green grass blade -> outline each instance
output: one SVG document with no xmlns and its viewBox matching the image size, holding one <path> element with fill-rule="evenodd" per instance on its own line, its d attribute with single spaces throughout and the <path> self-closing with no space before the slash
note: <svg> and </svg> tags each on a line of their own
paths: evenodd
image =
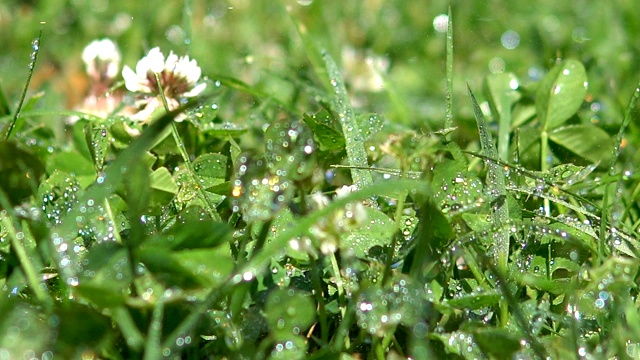
<svg viewBox="0 0 640 360">
<path fill-rule="evenodd" d="M 368 163 L 363 134 L 360 130 L 352 109 L 342 76 L 335 62 L 329 54 L 325 51 L 323 57 L 328 74 L 330 78 L 330 82 L 333 88 L 332 93 L 334 94 L 333 103 L 334 110 L 339 117 L 340 122 L 345 138 L 345 146 L 349 165 L 355 167 L 368 167 Z M 352 167 L 351 172 L 353 182 L 360 190 L 374 183 L 371 172 Z"/>
<path fill-rule="evenodd" d="M 13 118 L 5 135 L 5 139 L 9 138 L 19 118 L 22 107 L 34 72 L 36 62 L 38 57 L 42 35 L 42 30 L 40 30 L 39 34 L 36 38 L 32 43 L 33 52 L 31 54 L 31 60 L 29 64 L 29 71 L 27 79 L 17 108 L 14 114 Z"/>
<path fill-rule="evenodd" d="M 619 156 L 622 139 L 630 121 L 637 102 L 640 97 L 640 81 L 636 86 L 626 110 L 625 113 L 622 124 L 617 134 L 614 146 L 611 153 L 611 157 L 609 173 L 613 177 L 616 173 L 615 165 Z M 611 183 L 605 186 L 602 206 L 600 234 L 599 259 L 604 259 L 605 254 L 606 234 L 610 233 L 608 230 L 609 212 L 609 190 Z M 629 212 L 625 211 L 625 215 Z M 621 178 L 622 174 L 619 175 Z"/>
<path fill-rule="evenodd" d="M 485 160 L 485 163 L 488 169 L 487 173 L 486 188 L 491 197 L 492 207 L 494 212 L 493 217 L 493 224 L 496 229 L 503 229 L 505 224 L 509 221 L 509 213 L 506 196 L 507 196 L 506 183 L 504 174 L 496 162 Z M 494 159 L 498 159 L 498 153 L 488 128 L 483 114 L 474 95 L 468 85 L 468 92 L 471 99 L 478 128 L 480 138 L 481 148 L 486 156 Z M 494 243 L 495 258 L 497 262 L 499 270 L 506 274 L 509 251 L 509 235 L 508 230 L 500 230 L 495 234 Z"/>
<path fill-rule="evenodd" d="M 446 115 L 444 128 L 448 129 L 453 127 L 453 59 L 454 55 L 453 42 L 453 36 L 452 15 L 451 8 L 449 5 L 448 12 L 447 32 L 446 41 Z M 451 137 L 449 132 L 444 137 L 448 142 Z"/>
</svg>

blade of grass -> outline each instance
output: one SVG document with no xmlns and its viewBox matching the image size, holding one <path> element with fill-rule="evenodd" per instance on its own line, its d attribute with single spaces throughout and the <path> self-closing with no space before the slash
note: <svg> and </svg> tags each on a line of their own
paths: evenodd
<svg viewBox="0 0 640 360">
<path fill-rule="evenodd" d="M 363 137 L 356 120 L 351 106 L 341 73 L 340 73 L 336 64 L 330 55 L 324 51 L 323 57 L 333 90 L 334 97 L 333 100 L 333 109 L 339 117 L 340 122 L 345 139 L 345 146 L 349 165 L 355 167 L 368 167 L 367 156 Z M 369 171 L 365 171 L 358 168 L 352 168 L 351 172 L 353 183 L 360 189 L 367 187 L 373 183 L 372 175 Z"/>
<path fill-rule="evenodd" d="M 640 97 L 640 82 L 638 82 L 626 109 L 622 124 L 616 136 L 616 141 L 611 153 L 611 158 L 609 172 L 609 176 L 616 176 L 615 165 L 619 156 L 622 142 L 624 134 L 630 122 L 632 113 L 635 109 L 637 101 Z M 604 259 L 604 254 L 608 222 L 609 212 L 609 189 L 611 184 L 605 185 L 604 194 L 601 211 L 601 222 L 600 235 L 599 258 L 602 262 Z M 628 209 L 625 209 L 624 215 L 628 215 Z M 622 173 L 617 175 L 620 178 L 622 178 Z M 619 221 L 624 221 L 624 217 L 623 218 Z M 627 206 L 631 206 L 632 202 Z"/>
<path fill-rule="evenodd" d="M 508 274 L 508 262 L 510 237 L 509 230 L 506 226 L 510 219 L 507 200 L 506 182 L 501 168 L 494 161 L 484 161 L 487 168 L 487 175 L 486 184 L 487 192 L 491 198 L 493 214 L 492 219 L 494 227 L 496 230 L 493 234 L 494 259 L 497 264 L 497 270 L 502 278 Z M 498 158 L 498 152 L 488 129 L 484 116 L 470 87 L 467 85 L 469 95 L 471 99 L 478 128 L 480 139 L 481 147 L 486 156 L 496 159 Z M 509 320 L 510 314 L 507 301 L 503 300 L 500 303 L 500 318 L 502 326 L 506 326 Z"/>
<path fill-rule="evenodd" d="M 9 138 L 15 126 L 20 114 L 34 71 L 39 52 L 42 35 L 42 30 L 40 30 L 39 35 L 33 40 L 32 45 L 33 50 L 31 54 L 31 60 L 29 64 L 29 71 L 27 79 L 17 108 L 15 112 L 11 123 L 5 135 L 5 139 Z"/>
<path fill-rule="evenodd" d="M 448 11 L 447 31 L 446 42 L 446 108 L 445 129 L 453 128 L 453 58 L 454 54 L 453 43 L 453 34 L 452 17 L 451 6 L 449 6 Z M 449 132 L 445 136 L 445 141 L 450 141 L 451 137 Z"/>
<path fill-rule="evenodd" d="M 155 304 L 152 314 L 152 316 L 148 331 L 145 349 L 144 360 L 149 360 L 160 359 L 163 354 L 163 348 L 160 347 L 163 327 L 164 307 L 164 297 Z"/>
<path fill-rule="evenodd" d="M 306 53 L 318 78 L 321 82 L 327 93 L 332 95 L 332 109 L 338 116 L 345 139 L 345 145 L 349 165 L 355 167 L 368 167 L 366 151 L 364 144 L 364 140 L 354 115 L 342 75 L 339 70 L 337 65 L 333 59 L 327 51 L 320 51 L 313 39 L 308 33 L 306 28 L 301 24 L 292 16 L 290 16 L 301 39 L 306 51 Z M 351 174 L 353 183 L 360 189 L 373 184 L 373 179 L 371 173 L 357 168 L 351 168 Z"/>
<path fill-rule="evenodd" d="M 506 198 L 507 192 L 504 174 L 496 162 L 485 160 L 485 165 L 488 167 L 486 184 L 488 192 L 492 197 L 491 202 L 496 204 L 492 207 L 494 212 L 493 219 L 493 225 L 498 229 L 502 229 L 505 224 L 509 221 L 509 213 Z M 481 147 L 484 153 L 487 157 L 497 159 L 498 153 L 486 123 L 484 116 L 469 86 L 467 86 L 469 95 L 471 99 L 480 137 Z M 507 273 L 507 264 L 509 253 L 509 235 L 508 231 L 502 230 L 495 234 L 494 244 L 495 254 L 495 259 L 498 265 L 498 269 L 505 274 Z"/>
</svg>

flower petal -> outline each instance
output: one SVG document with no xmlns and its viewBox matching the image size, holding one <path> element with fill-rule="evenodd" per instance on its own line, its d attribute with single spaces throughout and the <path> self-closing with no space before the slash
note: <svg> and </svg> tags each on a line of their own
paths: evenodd
<svg viewBox="0 0 640 360">
<path fill-rule="evenodd" d="M 194 97 L 202 93 L 205 89 L 207 84 L 206 83 L 203 83 L 199 84 L 189 91 L 183 94 L 182 95 L 182 96 L 187 97 Z"/>
<path fill-rule="evenodd" d="M 125 86 L 129 91 L 133 92 L 137 92 L 141 91 L 141 87 L 140 80 L 136 73 L 129 67 L 125 65 L 122 71 L 122 77 L 124 78 L 125 82 Z"/>
</svg>

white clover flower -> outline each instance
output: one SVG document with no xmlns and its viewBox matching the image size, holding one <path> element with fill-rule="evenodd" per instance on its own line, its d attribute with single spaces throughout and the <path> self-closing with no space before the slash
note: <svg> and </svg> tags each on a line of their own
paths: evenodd
<svg viewBox="0 0 640 360">
<path fill-rule="evenodd" d="M 105 38 L 100 40 L 94 40 L 85 47 L 82 53 L 82 59 L 85 65 L 86 72 L 90 79 L 89 88 L 82 103 L 75 106 L 75 110 L 103 118 L 110 116 L 119 108 L 122 102 L 122 92 L 118 91 L 111 91 L 119 72 L 121 59 L 121 54 L 117 46 L 112 40 Z M 71 116 L 66 119 L 67 124 L 72 125 L 79 120 L 79 116 Z"/>
<path fill-rule="evenodd" d="M 316 208 L 318 209 L 322 209 L 328 206 L 330 202 L 330 199 L 321 192 L 319 191 L 315 191 L 311 196 L 312 201 Z"/>
<path fill-rule="evenodd" d="M 121 55 L 117 45 L 111 40 L 107 38 L 93 41 L 83 49 L 82 58 L 85 65 L 87 74 L 95 81 L 110 81 L 118 75 L 121 59 Z"/>
<path fill-rule="evenodd" d="M 351 193 L 357 192 L 358 188 L 356 185 L 346 185 L 336 189 L 336 198 L 343 198 L 347 196 Z"/>
<path fill-rule="evenodd" d="M 150 50 L 148 54 L 137 63 L 135 72 L 126 65 L 121 73 L 125 81 L 125 87 L 130 91 L 141 95 L 136 104 L 143 109 L 131 118 L 138 120 L 147 121 L 155 110 L 163 106 L 161 90 L 166 98 L 170 111 L 180 106 L 180 100 L 199 95 L 206 87 L 206 83 L 197 84 L 201 76 L 201 69 L 197 66 L 197 61 L 186 56 L 179 57 L 171 51 L 166 59 L 158 47 Z M 183 120 L 184 116 L 176 118 L 176 122 Z M 160 87 L 157 82 L 156 73 L 160 80 Z"/>
<path fill-rule="evenodd" d="M 384 88 L 384 77 L 390 67 L 390 62 L 388 58 L 371 54 L 366 54 L 351 47 L 345 47 L 342 51 L 342 59 L 347 79 L 352 88 L 357 91 L 372 92 L 381 92 Z"/>
</svg>

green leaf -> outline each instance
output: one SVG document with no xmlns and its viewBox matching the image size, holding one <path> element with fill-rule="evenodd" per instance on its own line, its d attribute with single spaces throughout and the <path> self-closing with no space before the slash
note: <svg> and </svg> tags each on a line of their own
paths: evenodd
<svg viewBox="0 0 640 360">
<path fill-rule="evenodd" d="M 84 128 L 86 143 L 90 152 L 91 158 L 93 159 L 95 166 L 98 171 L 102 170 L 105 160 L 110 142 L 110 137 L 111 137 L 105 124 L 96 124 L 88 121 Z M 84 146 L 79 149 L 84 150 Z"/>
<path fill-rule="evenodd" d="M 576 113 L 582 104 L 586 95 L 588 82 L 585 69 L 581 62 L 573 59 L 568 59 L 556 65 L 556 66 L 549 71 L 540 84 L 536 93 L 536 109 L 539 120 L 545 130 L 550 130 L 555 128 L 560 125 Z"/>
<path fill-rule="evenodd" d="M 497 73 L 495 74 L 491 74 L 486 77 L 484 83 L 484 92 L 486 95 L 493 112 L 499 115 L 503 114 L 507 107 L 511 107 L 513 103 L 519 100 L 521 96 L 517 89 L 519 87 L 519 83 L 516 77 L 513 73 Z"/>
<path fill-rule="evenodd" d="M 176 286 L 187 289 L 198 288 L 207 284 L 190 269 L 181 265 L 181 261 L 173 256 L 172 252 L 164 248 L 145 246 L 135 251 L 136 256 L 156 278 L 164 283 L 167 287 Z"/>
<path fill-rule="evenodd" d="M 465 309 L 474 310 L 483 308 L 488 307 L 496 306 L 500 302 L 501 296 L 499 293 L 482 293 L 478 294 L 468 294 L 445 301 L 449 306 L 460 309 Z"/>
<path fill-rule="evenodd" d="M 265 316 L 271 330 L 272 335 L 277 339 L 281 339 L 285 340 L 296 334 L 304 333 L 314 322 L 316 315 L 316 307 L 310 295 L 291 289 L 275 289 L 269 293 L 265 306 Z"/>
<path fill-rule="evenodd" d="M 374 246 L 385 246 L 389 244 L 392 237 L 396 230 L 395 223 L 385 214 L 378 210 L 369 207 L 365 207 L 367 218 L 366 223 L 358 229 L 348 233 L 341 239 L 341 247 L 345 250 L 349 249 L 354 251 L 357 257 L 366 258 L 367 251 Z"/>
<path fill-rule="evenodd" d="M 319 112 L 312 115 L 304 114 L 303 119 L 312 131 L 314 134 L 314 139 L 318 144 L 320 151 L 339 151 L 344 149 L 345 143 L 343 134 L 334 127 L 334 120 L 327 110 L 322 110 Z"/>
<path fill-rule="evenodd" d="M 442 248 L 446 241 L 453 237 L 453 230 L 448 220 L 434 203 L 432 198 L 427 198 L 420 208 L 418 215 L 419 221 L 415 235 L 414 241 L 416 242 L 413 259 L 411 264 L 407 264 L 410 268 L 410 274 L 419 279 L 424 279 L 428 280 L 434 277 L 438 262 L 438 253 Z"/>
<path fill-rule="evenodd" d="M 169 249 L 178 250 L 216 247 L 229 241 L 231 237 L 231 229 L 227 224 L 213 221 L 198 221 L 194 219 L 189 219 L 192 220 L 181 224 L 176 224 L 165 233 L 155 235 L 145 242 L 145 245 L 152 246 L 157 246 Z"/>
<path fill-rule="evenodd" d="M 51 155 L 47 161 L 46 168 L 48 173 L 52 173 L 56 170 L 69 174 L 73 174 L 77 179 L 82 187 L 86 187 L 94 181 L 96 176 L 95 168 L 92 162 L 74 150 L 69 152 L 58 152 Z"/>
<path fill-rule="evenodd" d="M 161 167 L 153 171 L 149 176 L 149 184 L 152 189 L 173 194 L 177 193 L 179 189 L 176 183 L 173 179 L 169 171 L 165 167 Z"/>
<path fill-rule="evenodd" d="M 38 158 L 28 151 L 19 148 L 16 144 L 11 141 L 0 141 L 0 175 L 0 189 L 8 198 L 11 204 L 16 205 L 23 201 L 37 190 L 40 178 L 44 172 L 44 167 Z"/>
<path fill-rule="evenodd" d="M 492 111 L 499 122 L 498 139 L 498 153 L 501 160 L 509 161 L 509 156 L 510 134 L 512 121 L 511 110 L 512 104 L 520 99 L 520 93 L 516 90 L 519 85 L 518 81 L 513 73 L 500 73 L 488 75 L 485 79 L 484 86 Z"/>
<path fill-rule="evenodd" d="M 513 354 L 521 348 L 520 342 L 522 338 L 508 330 L 500 328 L 492 328 L 484 327 L 473 330 L 474 338 L 480 347 L 485 353 L 490 354 L 499 359 L 511 359 Z"/>
<path fill-rule="evenodd" d="M 228 248 L 218 247 L 219 248 L 196 249 L 177 251 L 172 254 L 172 256 L 182 268 L 189 270 L 200 279 L 208 284 L 207 287 L 216 287 L 223 283 L 232 272 L 235 266 L 235 261 L 231 258 L 231 254 Z"/>
<path fill-rule="evenodd" d="M 83 260 L 83 272 L 79 279 L 79 284 L 76 288 L 80 294 L 100 307 L 111 307 L 123 305 L 130 289 L 130 282 L 132 278 L 131 270 L 127 253 L 123 246 L 114 242 L 104 242 L 93 246 Z"/>
<path fill-rule="evenodd" d="M 204 154 L 195 159 L 192 164 L 194 172 L 195 172 L 202 182 L 202 186 L 206 188 L 223 183 L 226 177 L 227 167 L 227 156 L 220 154 L 211 153 L 207 154 Z"/>
<path fill-rule="evenodd" d="M 565 148 L 575 154 L 593 163 L 607 163 L 610 158 L 610 151 L 612 148 L 612 138 L 602 129 L 593 125 L 587 124 L 580 124 L 578 125 L 571 125 L 558 128 L 550 132 L 549 139 L 555 143 Z"/>
</svg>

